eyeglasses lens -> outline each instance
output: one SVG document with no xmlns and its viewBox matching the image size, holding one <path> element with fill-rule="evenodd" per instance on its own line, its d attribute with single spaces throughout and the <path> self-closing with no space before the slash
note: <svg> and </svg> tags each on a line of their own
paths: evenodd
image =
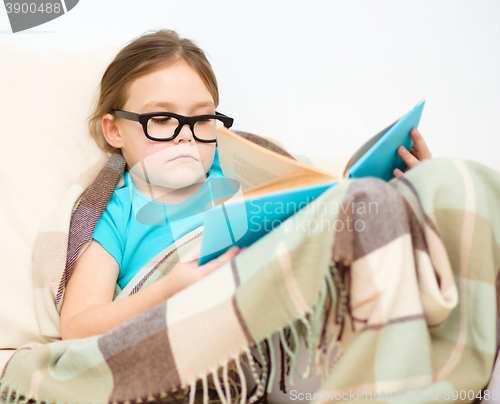
<svg viewBox="0 0 500 404">
<path fill-rule="evenodd" d="M 179 121 L 175 117 L 155 116 L 149 119 L 147 129 L 149 136 L 156 139 L 166 139 L 170 138 L 174 135 L 175 131 L 179 125 Z M 222 122 L 217 119 L 207 119 L 198 121 L 194 125 L 194 133 L 199 139 L 206 140 L 216 140 L 216 132 L 219 126 L 222 126 Z"/>
</svg>

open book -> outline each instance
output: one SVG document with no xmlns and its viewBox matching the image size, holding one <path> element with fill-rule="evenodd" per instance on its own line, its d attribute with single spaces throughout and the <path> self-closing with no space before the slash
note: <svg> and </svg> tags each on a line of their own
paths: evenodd
<svg viewBox="0 0 500 404">
<path fill-rule="evenodd" d="M 201 265 L 220 255 L 234 244 L 241 248 L 250 245 L 320 195 L 327 189 L 346 178 L 357 178 L 371 176 L 377 177 L 387 181 L 393 178 L 393 170 L 397 168 L 404 170 L 405 164 L 396 151 L 401 144 L 409 151 L 413 143 L 410 136 L 411 129 L 418 126 L 425 101 L 421 100 L 412 110 L 365 142 L 353 155 L 346 167 L 342 178 L 338 178 L 330 173 L 273 152 L 242 137 L 223 127 L 217 132 L 217 140 L 222 171 L 227 179 L 226 190 L 229 188 L 232 192 L 224 192 L 224 197 L 216 200 L 214 206 L 205 212 L 204 223 L 200 253 L 198 261 Z"/>
</svg>

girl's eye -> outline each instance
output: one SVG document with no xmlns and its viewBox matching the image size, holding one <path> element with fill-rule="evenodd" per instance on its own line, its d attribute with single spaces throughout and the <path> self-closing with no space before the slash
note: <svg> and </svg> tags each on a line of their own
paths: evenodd
<svg viewBox="0 0 500 404">
<path fill-rule="evenodd" d="M 203 124 L 205 124 L 209 123 L 213 120 L 209 119 L 201 119 L 203 120 L 199 120 L 195 123 L 202 125 Z"/>
<path fill-rule="evenodd" d="M 169 117 L 157 116 L 159 117 L 153 117 L 149 119 L 153 122 L 151 123 L 159 124 L 166 123 L 173 118 Z"/>
</svg>

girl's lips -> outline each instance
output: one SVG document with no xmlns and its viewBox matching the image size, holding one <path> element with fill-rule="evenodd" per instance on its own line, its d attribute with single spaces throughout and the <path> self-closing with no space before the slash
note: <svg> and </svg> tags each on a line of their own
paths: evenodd
<svg viewBox="0 0 500 404">
<path fill-rule="evenodd" d="M 196 161 L 196 159 L 190 156 L 180 156 L 170 160 L 168 161 Z"/>
</svg>

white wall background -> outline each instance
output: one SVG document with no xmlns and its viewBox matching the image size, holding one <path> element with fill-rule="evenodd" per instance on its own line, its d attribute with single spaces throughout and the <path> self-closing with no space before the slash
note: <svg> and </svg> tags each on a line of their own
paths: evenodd
<svg viewBox="0 0 500 404">
<path fill-rule="evenodd" d="M 220 111 L 235 118 L 234 128 L 276 138 L 294 152 L 348 157 L 366 139 L 397 119 L 424 97 L 427 101 L 419 127 L 435 157 L 466 157 L 500 170 L 500 0 L 287 0 L 209 0 L 80 0 L 79 4 L 65 16 L 23 32 L 12 34 L 3 2 L 0 6 L 0 41 L 33 49 L 69 49 L 80 50 L 123 45 L 145 31 L 162 28 L 176 29 L 182 36 L 192 39 L 208 53 L 219 81 L 221 96 Z"/>
</svg>

